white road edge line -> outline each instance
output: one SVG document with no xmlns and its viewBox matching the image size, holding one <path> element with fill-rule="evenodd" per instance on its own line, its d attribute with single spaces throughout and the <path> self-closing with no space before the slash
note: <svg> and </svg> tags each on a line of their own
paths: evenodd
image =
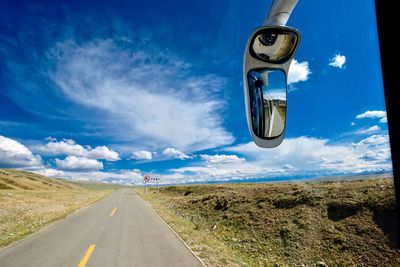
<svg viewBox="0 0 400 267">
<path fill-rule="evenodd" d="M 176 232 L 159 214 L 158 213 L 151 205 L 151 204 L 146 201 L 138 194 L 138 195 L 146 204 L 150 206 L 150 207 L 154 212 L 168 227 L 178 238 L 197 260 L 205 267 L 207 267 L 207 266 L 191 249 L 186 243 Z"/>
</svg>

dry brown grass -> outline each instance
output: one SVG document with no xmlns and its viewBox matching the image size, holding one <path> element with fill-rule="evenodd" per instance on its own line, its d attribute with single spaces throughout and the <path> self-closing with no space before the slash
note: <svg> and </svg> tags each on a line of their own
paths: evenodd
<svg viewBox="0 0 400 267">
<path fill-rule="evenodd" d="M 60 179 L 54 179 L 50 178 L 30 172 L 17 170 L 7 169 L 0 169 L 0 189 L 11 189 L 34 190 L 61 190 L 78 189 L 82 189 L 76 185 Z"/>
<path fill-rule="evenodd" d="M 392 178 L 357 181 L 274 184 L 239 184 L 178 186 L 161 188 L 160 193 L 152 192 L 144 196 L 165 219 L 209 266 L 291 266 L 296 265 L 315 266 L 323 263 L 329 266 L 400 266 L 400 250 L 395 244 L 399 229 L 395 214 L 395 201 Z"/>
<path fill-rule="evenodd" d="M 112 190 L 87 190 L 68 182 L 49 178 L 30 173 L 13 170 L 0 170 L 0 178 L 2 182 L 0 186 L 0 248 L 9 245 L 18 240 L 26 236 L 39 230 L 50 223 L 60 219 L 80 208 L 88 205 L 112 192 Z"/>
</svg>

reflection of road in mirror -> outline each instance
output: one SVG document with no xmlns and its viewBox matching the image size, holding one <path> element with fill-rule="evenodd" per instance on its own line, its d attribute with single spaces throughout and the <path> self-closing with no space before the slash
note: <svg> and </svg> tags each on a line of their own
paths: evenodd
<svg viewBox="0 0 400 267">
<path fill-rule="evenodd" d="M 251 114 L 253 131 L 259 138 L 274 138 L 280 136 L 283 132 L 285 127 L 286 111 L 286 78 L 284 73 L 280 70 L 271 70 L 264 69 L 260 70 L 254 70 L 249 73 L 248 78 L 250 100 L 251 106 Z"/>
<path fill-rule="evenodd" d="M 273 110 L 271 118 L 271 127 L 270 125 L 271 131 L 270 129 L 269 135 L 270 137 L 279 136 L 283 132 L 285 125 L 285 120 L 284 113 L 283 115 L 281 110 L 281 112 L 278 110 L 282 108 L 277 106 L 279 105 L 279 103 L 275 103 L 273 107 Z M 285 106 L 285 110 L 286 108 L 286 100 L 284 104 Z"/>
</svg>

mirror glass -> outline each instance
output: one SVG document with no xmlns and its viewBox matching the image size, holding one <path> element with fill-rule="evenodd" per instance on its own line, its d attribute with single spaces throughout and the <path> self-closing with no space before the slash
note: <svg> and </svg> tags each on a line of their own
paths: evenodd
<svg viewBox="0 0 400 267">
<path fill-rule="evenodd" d="M 293 53 L 296 47 L 298 41 L 298 37 L 296 32 L 287 30 L 277 29 L 263 29 L 258 32 L 254 37 L 251 46 L 252 54 L 262 61 L 273 63 L 282 63 L 289 59 Z"/>
<path fill-rule="evenodd" d="M 283 132 L 285 127 L 286 113 L 286 76 L 284 71 L 276 69 L 273 70 L 269 69 L 262 69 L 260 70 L 251 70 L 248 74 L 248 83 L 252 124 L 254 133 L 260 138 L 265 139 L 279 137 Z"/>
</svg>

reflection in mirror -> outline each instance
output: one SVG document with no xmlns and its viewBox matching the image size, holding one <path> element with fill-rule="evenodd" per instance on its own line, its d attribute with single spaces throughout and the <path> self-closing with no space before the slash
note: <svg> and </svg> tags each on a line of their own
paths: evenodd
<svg viewBox="0 0 400 267">
<path fill-rule="evenodd" d="M 290 31 L 285 31 L 274 29 L 265 29 L 256 34 L 251 45 L 252 52 L 261 60 L 268 62 L 274 63 L 284 61 L 289 59 L 294 51 L 297 44 L 298 38 L 297 33 Z"/>
<path fill-rule="evenodd" d="M 286 113 L 286 78 L 285 73 L 281 70 L 262 69 L 260 70 L 253 70 L 248 73 L 248 84 L 250 100 L 251 117 L 252 121 L 253 131 L 259 138 L 274 138 L 280 136 L 283 132 L 285 127 Z"/>
</svg>

